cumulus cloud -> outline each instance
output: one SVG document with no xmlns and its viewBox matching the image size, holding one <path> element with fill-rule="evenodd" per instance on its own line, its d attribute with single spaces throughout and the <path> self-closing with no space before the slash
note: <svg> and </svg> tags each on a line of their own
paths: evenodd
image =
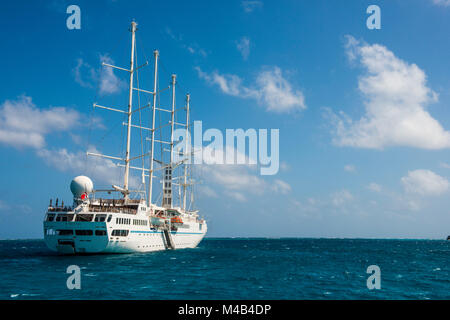
<svg viewBox="0 0 450 320">
<path fill-rule="evenodd" d="M 409 171 L 407 176 L 401 178 L 401 182 L 404 188 L 407 193 L 423 195 L 424 196 L 431 196 L 440 195 L 447 192 L 449 188 L 449 181 L 445 178 L 429 170 L 420 169 L 420 170 Z"/>
<path fill-rule="evenodd" d="M 242 80 L 239 76 L 231 74 L 220 74 L 216 71 L 209 74 L 201 70 L 201 67 L 196 67 L 199 77 L 212 84 L 217 85 L 222 92 L 229 95 L 238 97 L 255 99 L 269 111 L 279 113 L 284 113 L 296 110 L 302 110 L 306 109 L 305 99 L 302 91 L 294 89 L 289 81 L 285 79 L 280 68 L 276 67 L 261 71 L 256 78 L 254 87 L 247 87 L 242 84 Z"/>
<path fill-rule="evenodd" d="M 254 0 L 246 0 L 241 2 L 241 4 L 245 12 L 248 13 L 252 12 L 256 9 L 258 8 L 262 8 L 263 4 L 263 2 L 262 1 Z"/>
<path fill-rule="evenodd" d="M 286 182 L 282 180 L 278 179 L 277 179 L 272 183 L 271 187 L 274 192 L 284 194 L 288 194 L 291 190 L 291 186 Z"/>
<path fill-rule="evenodd" d="M 416 65 L 405 62 L 384 46 L 378 44 L 368 45 L 348 36 L 346 45 L 348 57 L 352 60 L 360 62 L 367 72 L 359 78 L 358 88 L 364 98 L 365 115 L 360 119 L 355 121 L 342 112 L 338 115 L 331 113 L 335 127 L 335 135 L 333 141 L 336 145 L 366 148 L 381 149 L 388 146 L 406 146 L 427 149 L 440 149 L 450 147 L 450 132 L 445 130 L 438 121 L 431 116 L 426 109 L 427 105 L 437 100 L 437 94 L 426 85 L 426 73 Z"/>
<path fill-rule="evenodd" d="M 113 68 L 104 66 L 99 73 L 99 82 L 100 80 L 99 88 L 100 94 L 113 94 L 121 91 L 125 87 L 125 83 L 115 75 Z M 102 63 L 106 63 L 114 66 L 114 61 L 110 57 L 106 55 L 100 55 L 100 59 Z"/>
<path fill-rule="evenodd" d="M 276 179 L 272 181 L 265 180 L 257 174 L 257 166 L 248 164 L 251 160 L 246 155 L 239 153 L 236 149 L 234 151 L 238 158 L 242 158 L 247 164 L 243 165 L 231 164 L 216 164 L 215 157 L 224 158 L 224 153 L 219 151 L 213 158 L 207 155 L 214 149 L 206 148 L 208 151 L 204 153 L 203 159 L 205 164 L 201 166 L 202 173 L 208 177 L 208 184 L 201 191 L 204 195 L 214 197 L 219 191 L 216 190 L 223 190 L 224 194 L 239 201 L 246 201 L 248 196 L 261 196 L 268 193 L 283 194 L 288 194 L 291 190 L 291 186 L 286 182 L 280 179 Z"/>
<path fill-rule="evenodd" d="M 178 35 L 173 32 L 169 27 L 166 27 L 165 30 L 166 34 L 173 40 L 177 42 L 182 48 L 186 50 L 191 54 L 195 55 L 199 55 L 203 57 L 205 57 L 208 55 L 207 52 L 196 43 L 187 43 L 183 40 L 183 36 L 179 34 Z"/>
<path fill-rule="evenodd" d="M 77 125 L 80 116 L 77 111 L 63 107 L 52 107 L 45 109 L 39 109 L 32 101 L 31 97 L 25 96 L 21 96 L 14 100 L 6 100 L 0 107 L 0 143 L 12 146 L 16 148 L 28 147 L 37 148 L 42 148 L 45 144 L 45 136 L 52 132 L 69 130 Z"/>
<path fill-rule="evenodd" d="M 450 169 L 450 164 L 449 164 L 445 162 L 441 162 L 440 165 L 442 167 L 448 169 Z"/>
<path fill-rule="evenodd" d="M 109 184 L 122 185 L 123 173 L 124 169 L 111 160 L 99 157 L 87 156 L 85 152 L 71 152 L 64 148 L 52 150 L 48 149 L 42 149 L 37 152 L 37 155 L 45 161 L 51 167 L 63 172 L 72 172 L 77 175 L 84 174 L 88 175 L 96 182 Z M 133 188 L 138 187 L 140 183 L 139 178 L 134 176 L 130 176 L 130 187 Z M 99 151 L 92 147 L 88 151 L 95 153 L 100 153 Z"/>
<path fill-rule="evenodd" d="M 72 71 L 75 81 L 83 87 L 90 88 L 96 87 L 96 83 L 98 83 L 99 92 L 101 95 L 114 94 L 119 92 L 126 87 L 126 83 L 118 77 L 115 73 L 113 68 L 105 66 L 101 66 L 100 68 L 96 69 L 79 57 L 77 60 L 77 64 Z M 99 57 L 101 63 L 106 63 L 114 66 L 114 61 L 106 54 Z"/>
<path fill-rule="evenodd" d="M 355 166 L 350 164 L 344 166 L 344 170 L 348 172 L 355 172 L 356 170 Z"/>
<path fill-rule="evenodd" d="M 241 54 L 244 60 L 247 60 L 250 53 L 250 42 L 249 38 L 245 37 L 243 37 L 236 43 L 236 47 L 237 49 Z"/>
<path fill-rule="evenodd" d="M 450 0 L 433 0 L 433 3 L 437 5 L 448 7 L 450 6 Z"/>
<path fill-rule="evenodd" d="M 331 201 L 332 205 L 336 207 L 340 207 L 344 205 L 353 200 L 354 197 L 353 196 L 349 191 L 344 189 L 337 192 L 333 193 L 331 197 Z"/>
<path fill-rule="evenodd" d="M 382 188 L 379 184 L 373 183 L 371 183 L 366 187 L 370 190 L 374 192 L 379 192 L 377 193 L 381 192 Z"/>
<path fill-rule="evenodd" d="M 210 187 L 206 185 L 201 185 L 198 187 L 198 191 L 202 194 L 208 197 L 213 198 L 218 198 L 218 194 Z"/>
<path fill-rule="evenodd" d="M 209 82 L 218 86 L 223 93 L 234 96 L 239 96 L 248 97 L 252 96 L 257 93 L 248 92 L 244 92 L 241 88 L 241 84 L 242 80 L 238 76 L 234 75 L 226 74 L 222 75 L 215 71 L 210 74 L 202 71 L 200 67 L 195 67 L 199 77 Z"/>
<path fill-rule="evenodd" d="M 77 58 L 77 64 L 72 71 L 75 81 L 76 82 L 82 86 L 82 87 L 93 88 L 94 86 L 92 82 L 97 77 L 96 70 L 93 68 L 81 58 Z"/>
<path fill-rule="evenodd" d="M 257 195 L 261 195 L 267 186 L 266 181 L 255 174 L 251 173 L 248 167 L 243 165 L 206 165 L 202 168 L 204 173 L 208 176 L 208 180 L 223 187 L 227 192 L 242 192 Z"/>
</svg>

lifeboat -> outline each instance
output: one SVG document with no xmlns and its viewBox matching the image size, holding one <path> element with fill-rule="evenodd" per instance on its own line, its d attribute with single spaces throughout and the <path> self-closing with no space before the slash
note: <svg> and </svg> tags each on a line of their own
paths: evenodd
<svg viewBox="0 0 450 320">
<path fill-rule="evenodd" d="M 183 222 L 181 218 L 182 217 L 173 217 L 172 219 L 171 217 L 171 222 L 172 224 L 176 224 L 180 225 L 184 223 Z"/>
</svg>

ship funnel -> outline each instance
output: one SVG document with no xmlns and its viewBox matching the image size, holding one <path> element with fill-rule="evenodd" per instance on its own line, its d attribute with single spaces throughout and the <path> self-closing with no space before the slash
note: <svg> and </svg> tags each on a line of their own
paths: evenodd
<svg viewBox="0 0 450 320">
<path fill-rule="evenodd" d="M 86 194 L 92 193 L 93 189 L 93 183 L 91 179 L 85 176 L 77 176 L 72 180 L 70 185 L 70 189 L 75 199 L 76 198 L 81 198 L 82 194 L 88 193 Z"/>
</svg>

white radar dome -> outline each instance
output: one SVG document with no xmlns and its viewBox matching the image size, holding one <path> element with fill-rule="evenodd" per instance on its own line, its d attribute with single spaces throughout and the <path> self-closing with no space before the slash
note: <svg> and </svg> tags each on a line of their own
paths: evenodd
<svg viewBox="0 0 450 320">
<path fill-rule="evenodd" d="M 80 198 L 83 193 L 88 193 L 86 194 L 92 193 L 93 189 L 93 183 L 91 179 L 85 176 L 77 176 L 72 180 L 70 185 L 70 189 L 75 198 Z"/>
</svg>

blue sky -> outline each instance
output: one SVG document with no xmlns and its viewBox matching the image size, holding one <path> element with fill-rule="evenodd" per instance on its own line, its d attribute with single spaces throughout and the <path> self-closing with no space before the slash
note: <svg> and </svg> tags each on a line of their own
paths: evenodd
<svg viewBox="0 0 450 320">
<path fill-rule="evenodd" d="M 123 127 L 116 124 L 123 119 L 101 110 L 92 111 L 92 103 L 126 106 L 126 75 L 118 71 L 110 72 L 100 67 L 101 61 L 128 67 L 130 36 L 128 28 L 132 18 L 138 23 L 137 51 L 141 64 L 156 48 L 160 51 L 162 67 L 160 78 L 161 89 L 169 84 L 171 72 L 178 75 L 179 87 L 177 103 L 182 104 L 184 93 L 191 93 L 192 118 L 203 121 L 203 128 L 280 129 L 280 172 L 275 176 L 261 176 L 255 168 L 248 166 L 209 166 L 198 168 L 199 184 L 196 205 L 209 221 L 209 236 L 442 238 L 450 234 L 450 108 L 450 61 L 450 2 L 445 0 L 379 1 L 291 1 L 18 1 L 2 2 L 0 13 L 2 48 L 0 56 L 2 62 L 0 104 L 0 238 L 42 238 L 42 219 L 50 197 L 71 202 L 69 184 L 74 175 L 90 174 L 96 186 L 106 187 L 121 174 L 100 162 L 87 162 L 83 154 L 90 147 L 112 155 L 123 151 Z M 366 8 L 375 3 L 381 8 L 381 30 L 368 30 Z M 66 9 L 72 3 L 81 8 L 81 30 L 68 30 Z M 152 88 L 151 70 L 140 79 L 141 87 Z"/>
</svg>

